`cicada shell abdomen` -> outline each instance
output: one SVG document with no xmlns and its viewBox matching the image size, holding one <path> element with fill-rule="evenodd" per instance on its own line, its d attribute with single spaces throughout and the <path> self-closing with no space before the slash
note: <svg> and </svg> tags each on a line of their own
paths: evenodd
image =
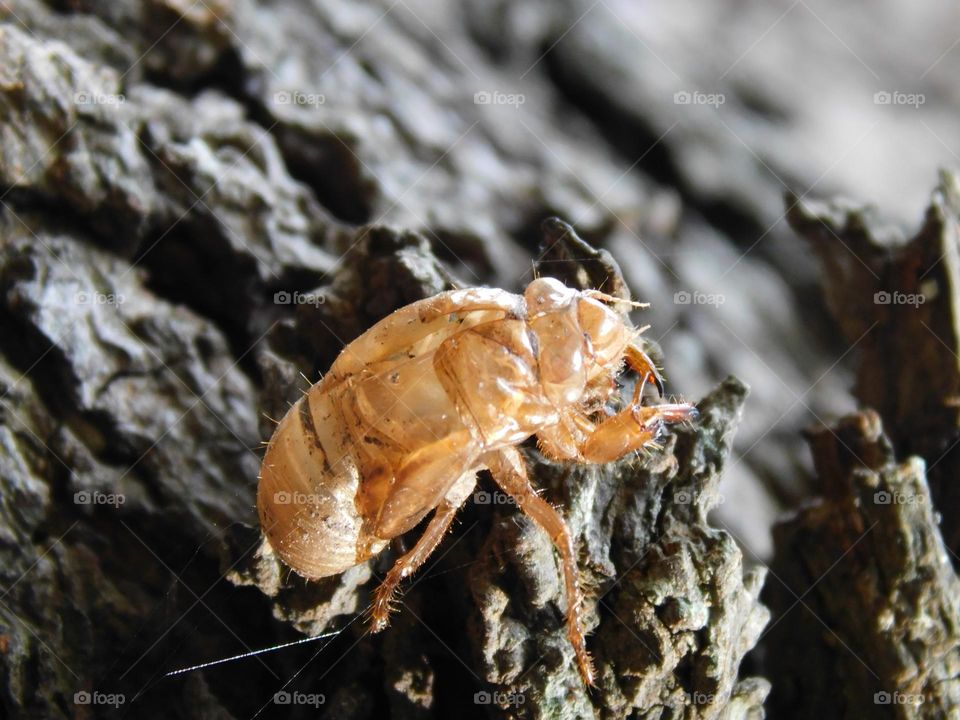
<svg viewBox="0 0 960 720">
<path fill-rule="evenodd" d="M 327 392 L 322 380 L 285 415 L 269 443 L 262 467 L 257 501 L 261 524 L 270 544 L 284 562 L 311 580 L 340 573 L 379 552 L 387 543 L 364 537 L 361 543 L 362 520 L 357 512 L 355 501 L 360 481 L 360 473 L 350 446 L 351 438 L 334 406 L 340 396 L 337 387 Z"/>
</svg>

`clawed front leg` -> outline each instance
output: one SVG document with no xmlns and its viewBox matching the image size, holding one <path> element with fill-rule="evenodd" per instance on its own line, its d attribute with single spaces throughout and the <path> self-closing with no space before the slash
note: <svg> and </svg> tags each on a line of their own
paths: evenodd
<svg viewBox="0 0 960 720">
<path fill-rule="evenodd" d="M 389 616 L 397 587 L 403 579 L 413 574 L 428 558 L 436 548 L 449 528 L 456 514 L 458 506 L 445 500 L 436 510 L 425 530 L 413 549 L 398 559 L 375 592 L 371 610 L 371 632 L 379 632 L 389 624 Z"/>
<path fill-rule="evenodd" d="M 605 419 L 594 427 L 590 433 L 586 435 L 579 449 L 584 461 L 598 464 L 614 461 L 644 447 L 647 444 L 657 439 L 666 424 L 695 420 L 698 416 L 698 411 L 692 405 L 684 403 L 663 404 L 652 406 L 644 406 L 635 403 L 616 414 Z"/>
<path fill-rule="evenodd" d="M 514 499 L 521 511 L 532 519 L 547 532 L 561 557 L 567 606 L 566 619 L 568 636 L 574 651 L 582 677 L 587 684 L 592 686 L 594 682 L 594 672 L 582 629 L 582 611 L 583 599 L 578 580 L 578 573 L 572 538 L 563 519 L 552 506 L 537 495 L 528 478 L 522 457 L 515 447 L 487 453 L 481 459 L 490 471 L 495 481 Z"/>
<path fill-rule="evenodd" d="M 598 463 L 611 462 L 639 449 L 658 438 L 666 425 L 696 419 L 699 413 L 692 405 L 684 403 L 671 403 L 649 406 L 642 406 L 642 393 L 647 382 L 654 382 L 661 397 L 664 391 L 663 381 L 651 359 L 637 344 L 629 344 L 625 352 L 626 363 L 629 367 L 639 373 L 641 380 L 636 384 L 630 405 L 621 411 L 595 424 L 580 418 L 579 427 L 581 434 L 578 449 L 580 459 L 587 462 Z"/>
</svg>

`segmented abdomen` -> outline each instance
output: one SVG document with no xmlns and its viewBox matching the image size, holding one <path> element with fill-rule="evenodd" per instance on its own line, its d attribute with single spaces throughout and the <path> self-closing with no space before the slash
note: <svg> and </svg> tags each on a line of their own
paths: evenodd
<svg viewBox="0 0 960 720">
<path fill-rule="evenodd" d="M 342 385 L 326 393 L 322 381 L 296 403 L 284 417 L 270 442 L 263 463 L 257 501 L 261 525 L 271 545 L 281 558 L 303 576 L 312 579 L 338 574 L 379 552 L 387 543 L 361 538 L 362 524 L 355 503 L 360 480 L 360 475 L 349 439 L 335 406 L 342 398 Z"/>
</svg>

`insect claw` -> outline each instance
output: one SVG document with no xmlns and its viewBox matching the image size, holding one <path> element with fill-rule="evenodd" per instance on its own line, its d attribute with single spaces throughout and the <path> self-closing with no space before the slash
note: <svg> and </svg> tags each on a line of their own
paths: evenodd
<svg viewBox="0 0 960 720">
<path fill-rule="evenodd" d="M 663 398 L 665 390 L 664 383 L 658 372 L 654 368 L 650 375 L 653 380 L 657 389 L 658 394 L 659 398 Z"/>
<path fill-rule="evenodd" d="M 637 346 L 628 347 L 627 364 L 634 370 L 641 374 L 641 384 L 635 394 L 634 402 L 639 402 L 643 389 L 647 382 L 653 382 L 657 390 L 659 398 L 663 399 L 665 391 L 665 387 L 663 379 L 649 355 Z"/>
</svg>

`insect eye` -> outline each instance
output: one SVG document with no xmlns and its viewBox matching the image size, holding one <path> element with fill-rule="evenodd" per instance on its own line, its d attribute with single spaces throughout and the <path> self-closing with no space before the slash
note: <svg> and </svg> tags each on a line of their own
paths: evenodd
<svg viewBox="0 0 960 720">
<path fill-rule="evenodd" d="M 540 314 L 563 307 L 569 304 L 575 291 L 570 289 L 554 278 L 545 277 L 536 279 L 529 284 L 524 292 L 524 296 L 529 312 L 534 315 Z"/>
<path fill-rule="evenodd" d="M 595 352 L 601 352 L 612 344 L 616 344 L 623 334 L 624 326 L 623 320 L 612 310 L 596 300 L 588 298 L 582 298 L 578 305 L 578 318 L 581 330 L 589 336 Z"/>
</svg>

